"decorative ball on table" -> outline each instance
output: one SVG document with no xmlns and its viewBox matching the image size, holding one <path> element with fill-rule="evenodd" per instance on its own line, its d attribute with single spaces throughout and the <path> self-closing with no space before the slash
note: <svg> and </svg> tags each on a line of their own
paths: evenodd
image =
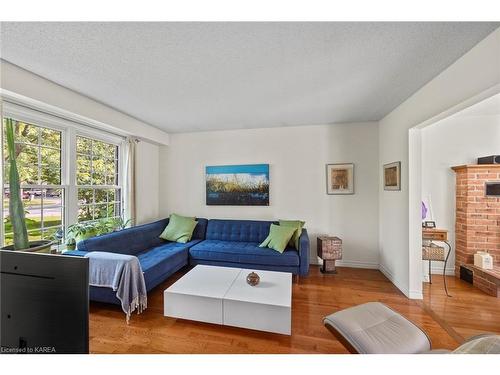
<svg viewBox="0 0 500 375">
<path fill-rule="evenodd" d="M 254 286 L 258 285 L 260 281 L 260 278 L 258 274 L 254 272 L 252 272 L 248 274 L 246 280 L 249 285 Z"/>
</svg>

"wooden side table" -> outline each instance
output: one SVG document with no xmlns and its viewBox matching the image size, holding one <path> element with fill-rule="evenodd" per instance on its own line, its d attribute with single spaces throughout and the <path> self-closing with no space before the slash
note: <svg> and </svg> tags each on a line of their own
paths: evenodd
<svg viewBox="0 0 500 375">
<path fill-rule="evenodd" d="M 336 274 L 335 261 L 336 260 L 342 259 L 342 241 L 340 238 L 333 236 L 319 236 L 317 239 L 317 252 L 319 257 L 323 260 L 323 264 L 320 270 L 323 273 Z"/>
</svg>

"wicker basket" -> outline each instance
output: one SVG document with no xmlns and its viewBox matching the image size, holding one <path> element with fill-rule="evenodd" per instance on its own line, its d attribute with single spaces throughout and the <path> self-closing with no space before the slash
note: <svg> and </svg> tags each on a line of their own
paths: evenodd
<svg viewBox="0 0 500 375">
<path fill-rule="evenodd" d="M 445 261 L 445 248 L 443 247 L 438 246 L 434 244 L 431 244 L 427 246 L 422 246 L 422 260 L 424 260 Z"/>
</svg>

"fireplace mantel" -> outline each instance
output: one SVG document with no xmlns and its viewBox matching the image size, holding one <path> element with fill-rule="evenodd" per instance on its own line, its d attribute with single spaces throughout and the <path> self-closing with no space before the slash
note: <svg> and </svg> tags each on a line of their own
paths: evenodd
<svg viewBox="0 0 500 375">
<path fill-rule="evenodd" d="M 473 164 L 471 165 L 462 165 L 451 167 L 451 169 L 452 169 L 456 172 L 463 170 L 472 169 L 483 170 L 487 170 L 491 169 L 500 170 L 500 164 Z"/>
</svg>

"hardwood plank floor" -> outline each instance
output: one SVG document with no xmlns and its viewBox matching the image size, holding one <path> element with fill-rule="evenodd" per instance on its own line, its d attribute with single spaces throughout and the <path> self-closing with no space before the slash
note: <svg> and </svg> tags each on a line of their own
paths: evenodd
<svg viewBox="0 0 500 375">
<path fill-rule="evenodd" d="M 339 268 L 337 275 L 324 275 L 319 272 L 319 267 L 312 266 L 308 277 L 301 278 L 299 283 L 293 283 L 292 312 L 292 336 L 287 336 L 163 317 L 163 290 L 184 274 L 188 269 L 182 270 L 149 293 L 148 308 L 142 315 L 133 315 L 128 326 L 119 306 L 91 302 L 90 312 L 90 349 L 92 353 L 276 353 L 347 353 L 343 346 L 324 328 L 321 318 L 337 310 L 369 301 L 383 302 L 413 321 L 427 332 L 431 338 L 434 348 L 455 348 L 464 337 L 487 331 L 500 332 L 499 320 L 500 310 L 497 299 L 490 297 L 462 282 L 451 277 L 449 282 L 452 298 L 446 299 L 441 281 L 435 276 L 432 286 L 425 286 L 426 296 L 424 301 L 409 300 L 378 270 Z"/>
<path fill-rule="evenodd" d="M 452 330 L 451 334 L 456 335 L 457 339 L 462 341 L 471 336 L 483 333 L 496 333 L 500 334 L 500 298 L 496 298 L 488 295 L 482 292 L 474 286 L 452 276 L 447 276 L 447 283 L 452 297 L 446 297 L 443 285 L 443 279 L 441 275 L 432 275 L 433 284 L 423 283 L 423 288 L 424 298 L 421 304 L 426 310 L 430 310 L 431 314 L 435 314 L 438 319 L 442 320 L 447 327 Z"/>
</svg>

